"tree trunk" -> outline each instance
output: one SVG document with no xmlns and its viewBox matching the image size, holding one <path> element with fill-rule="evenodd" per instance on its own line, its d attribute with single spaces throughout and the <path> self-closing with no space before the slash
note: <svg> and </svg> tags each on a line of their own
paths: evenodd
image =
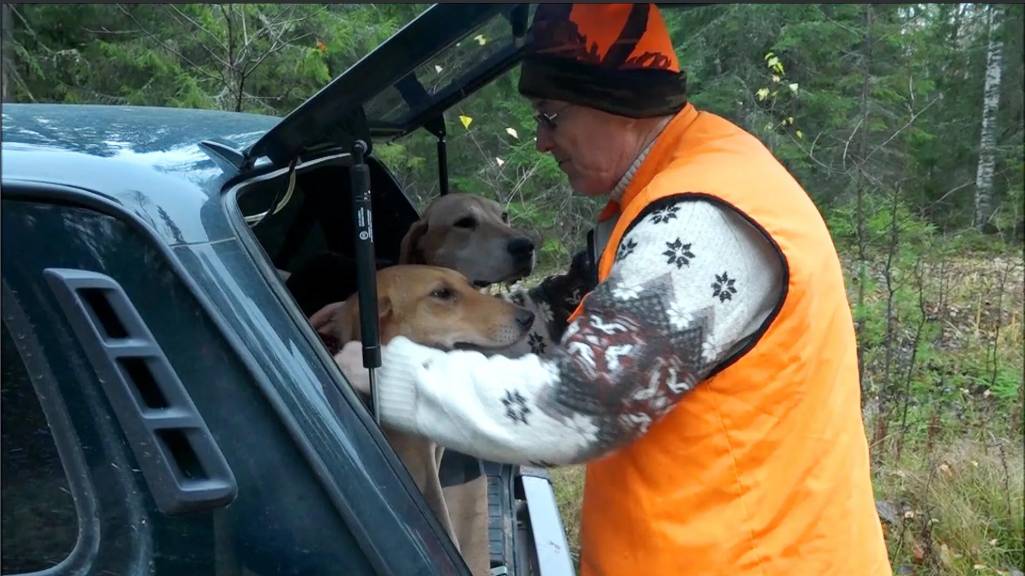
<svg viewBox="0 0 1025 576">
<path fill-rule="evenodd" d="M 881 381 L 878 392 L 876 422 L 871 449 L 873 459 L 877 465 L 881 463 L 885 452 L 889 420 L 895 399 L 895 393 L 892 380 L 894 348 L 898 345 L 896 341 L 896 317 L 895 302 L 897 289 L 894 276 L 894 261 L 899 248 L 899 230 L 898 213 L 900 190 L 899 186 L 893 190 L 891 209 L 890 235 L 886 261 L 883 272 L 887 296 L 885 312 L 884 347 L 884 357 Z"/>
<path fill-rule="evenodd" d="M 1000 97 L 1003 43 L 1000 31 L 1000 25 L 1003 19 L 1003 6 L 994 4 L 987 7 L 988 43 L 982 112 L 982 119 L 976 180 L 975 203 L 975 224 L 977 229 L 984 231 L 991 231 L 990 220 L 994 211 L 993 194 L 993 182 L 995 159 L 997 113 Z"/>
<path fill-rule="evenodd" d="M 865 183 L 861 173 L 867 152 L 867 145 L 869 125 L 868 118 L 869 111 L 868 104 L 870 89 L 870 70 L 871 66 L 873 9 L 871 4 L 866 4 L 864 18 L 865 30 L 862 66 L 864 74 L 863 78 L 860 107 L 860 121 L 857 125 L 861 128 L 855 176 L 856 200 L 856 232 L 858 247 L 858 282 L 856 306 L 859 314 L 855 324 L 856 334 L 861 334 L 863 309 L 865 301 L 865 286 L 867 282 L 867 241 L 865 227 L 864 201 Z M 858 337 L 856 346 L 859 378 L 861 385 L 861 402 L 863 407 L 867 397 L 864 385 L 864 366 L 862 338 Z"/>
<path fill-rule="evenodd" d="M 10 16 L 11 18 L 10 8 L 7 3 L 1 3 L 0 8 L 0 22 L 2 22 L 2 42 L 4 45 L 2 52 L 2 62 L 0 62 L 0 89 L 0 101 L 7 102 L 8 98 L 9 71 L 12 61 L 9 57 L 10 44 L 12 39 L 11 34 Z"/>
</svg>

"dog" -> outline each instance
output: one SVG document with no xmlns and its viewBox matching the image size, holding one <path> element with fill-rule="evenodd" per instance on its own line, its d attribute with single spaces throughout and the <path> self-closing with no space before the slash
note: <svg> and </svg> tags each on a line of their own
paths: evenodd
<svg viewBox="0 0 1025 576">
<path fill-rule="evenodd" d="M 377 271 L 378 311 L 381 341 L 385 343 L 400 335 L 420 344 L 445 350 L 470 349 L 486 352 L 505 348 L 523 339 L 533 322 L 534 314 L 503 299 L 481 293 L 460 273 L 447 268 L 419 265 L 398 265 Z M 490 568 L 487 529 L 486 481 L 484 476 L 463 485 L 442 488 L 439 472 L 444 449 L 428 439 L 383 427 L 384 434 L 413 477 L 435 515 L 459 549 L 474 574 L 487 574 Z M 343 302 L 328 305 L 310 317 L 311 324 L 326 341 L 335 341 L 339 350 L 347 342 L 360 339 L 359 305 L 357 296 L 353 295 Z"/>
<path fill-rule="evenodd" d="M 536 261 L 535 241 L 529 235 L 510 226 L 508 215 L 499 203 L 476 195 L 457 193 L 451 193 L 435 199 L 425 210 L 421 219 L 412 225 L 400 245 L 399 264 L 424 264 L 454 269 L 466 276 L 474 286 L 485 287 L 492 284 L 513 282 L 529 275 L 532 271 Z"/>
<path fill-rule="evenodd" d="M 419 264 L 451 268 L 463 274 L 477 287 L 485 287 L 498 283 L 511 283 L 531 274 L 536 262 L 536 240 L 527 233 L 512 227 L 508 222 L 508 216 L 498 202 L 471 194 L 451 193 L 437 198 L 428 205 L 420 219 L 411 225 L 401 241 L 397 264 Z M 312 257 L 287 277 L 281 272 L 286 285 L 305 315 L 309 316 L 331 303 L 342 301 L 356 291 L 355 259 L 337 253 L 324 251 Z M 378 268 L 393 262 L 378 262 Z"/>
<path fill-rule="evenodd" d="M 397 265 L 377 271 L 378 307 L 381 342 L 385 343 L 397 336 L 402 335 L 417 343 L 445 350 L 458 349 L 497 350 L 513 344 L 522 338 L 533 321 L 534 314 L 505 300 L 481 293 L 459 272 L 443 267 L 419 265 Z M 347 342 L 360 339 L 359 308 L 356 294 L 344 301 L 326 306 L 312 316 L 310 322 L 320 335 L 335 339 L 341 346 Z"/>
<path fill-rule="evenodd" d="M 449 268 L 464 275 L 474 287 L 482 288 L 499 283 L 512 283 L 530 274 L 536 262 L 536 237 L 510 226 L 508 215 L 498 202 L 471 194 L 451 193 L 435 198 L 423 212 L 422 217 L 409 228 L 401 242 L 397 261 L 399 265 L 425 265 Z M 487 573 L 489 567 L 487 543 L 487 479 L 483 475 L 475 477 L 468 471 L 479 468 L 474 458 L 452 451 L 447 454 L 440 473 L 448 479 L 439 499 L 437 492 L 440 484 L 438 463 L 429 464 L 422 439 L 414 441 L 385 434 L 415 477 L 428 502 L 454 539 L 474 573 Z M 345 316 L 334 321 L 335 325 L 358 331 L 354 305 L 344 308 L 340 302 L 355 292 L 355 262 L 350 258 L 327 252 L 314 257 L 287 280 L 287 285 L 306 315 L 317 328 L 334 313 Z M 317 329 L 332 355 L 347 341 L 358 338 L 358 333 Z M 417 334 L 412 330 L 412 340 L 447 349 L 451 335 Z M 506 355 L 515 349 L 521 353 L 528 348 L 523 337 L 510 347 L 480 350 Z M 381 320 L 382 339 L 385 343 L 394 335 L 387 333 L 389 321 Z M 446 324 L 434 322 L 440 328 Z"/>
</svg>

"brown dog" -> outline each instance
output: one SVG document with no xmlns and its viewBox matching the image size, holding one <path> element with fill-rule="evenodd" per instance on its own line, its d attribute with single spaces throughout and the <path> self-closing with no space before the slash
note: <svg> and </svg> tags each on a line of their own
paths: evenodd
<svg viewBox="0 0 1025 576">
<path fill-rule="evenodd" d="M 461 273 L 446 268 L 416 265 L 397 265 L 377 271 L 378 309 L 382 344 L 400 334 L 420 344 L 447 350 L 462 348 L 486 350 L 505 348 L 523 337 L 533 321 L 534 314 L 499 298 L 483 294 L 473 287 Z M 342 302 L 327 305 L 310 318 L 310 322 L 321 335 L 333 338 L 341 345 L 360 338 L 358 298 L 354 295 Z"/>
<path fill-rule="evenodd" d="M 377 272 L 378 310 L 382 344 L 400 335 L 422 344 L 442 349 L 467 348 L 485 351 L 507 347 L 524 337 L 534 318 L 533 313 L 496 297 L 483 294 L 474 288 L 464 276 L 453 270 L 438 267 L 414 265 L 398 265 Z M 465 485 L 442 489 L 438 470 L 445 450 L 428 439 L 384 428 L 385 436 L 407 468 L 434 513 L 462 554 L 473 574 L 487 574 L 490 568 L 487 534 L 486 480 L 482 477 Z M 311 323 L 326 340 L 334 340 L 339 348 L 347 342 L 360 339 L 358 298 L 354 295 L 345 301 L 326 306 L 311 317 Z"/>
<path fill-rule="evenodd" d="M 511 227 L 501 205 L 492 200 L 469 194 L 452 193 L 437 198 L 425 209 L 421 218 L 411 226 L 401 241 L 397 264 L 417 264 L 446 267 L 460 272 L 478 287 L 503 282 L 513 282 L 530 274 L 535 263 L 535 241 L 526 233 Z M 321 310 L 324 306 L 342 301 L 356 291 L 354 258 L 326 250 L 314 256 L 290 273 L 280 271 L 283 276 L 287 274 L 286 285 L 305 314 L 309 315 Z"/>
<path fill-rule="evenodd" d="M 512 282 L 530 274 L 535 263 L 535 243 L 528 235 L 511 227 L 507 214 L 497 202 L 476 195 L 451 193 L 435 199 L 425 210 L 421 219 L 412 225 L 401 243 L 399 262 L 403 264 L 426 264 L 454 269 L 466 276 L 475 286 L 482 287 L 493 283 Z"/>
</svg>

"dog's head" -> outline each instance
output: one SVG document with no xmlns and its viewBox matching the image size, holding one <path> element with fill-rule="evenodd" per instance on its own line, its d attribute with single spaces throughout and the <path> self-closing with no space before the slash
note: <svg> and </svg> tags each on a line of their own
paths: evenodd
<svg viewBox="0 0 1025 576">
<path fill-rule="evenodd" d="M 443 349 L 467 348 L 485 351 L 509 346 L 525 336 L 534 319 L 534 313 L 499 298 L 484 294 L 474 288 L 464 276 L 450 269 L 417 265 L 397 265 L 377 272 L 378 307 L 382 343 L 400 335 L 421 344 Z M 339 348 L 346 343 L 360 338 L 358 297 L 354 295 L 345 301 L 327 305 L 311 317 L 311 323 L 328 343 Z"/>
<path fill-rule="evenodd" d="M 437 198 L 425 210 L 422 218 L 411 227 L 402 241 L 399 262 L 403 264 L 422 264 L 451 268 L 462 273 L 476 286 L 480 287 L 499 282 L 512 282 L 531 274 L 536 259 L 535 242 L 525 233 L 511 227 L 501 205 L 492 200 L 473 195 L 452 193 Z"/>
</svg>

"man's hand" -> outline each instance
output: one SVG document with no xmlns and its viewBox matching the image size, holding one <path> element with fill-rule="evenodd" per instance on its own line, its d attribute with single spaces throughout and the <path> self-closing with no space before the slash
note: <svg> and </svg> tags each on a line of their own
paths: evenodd
<svg viewBox="0 0 1025 576">
<path fill-rule="evenodd" d="M 336 363 L 347 379 L 357 391 L 369 395 L 370 391 L 369 371 L 363 367 L 362 349 L 362 345 L 360 341 L 350 341 L 333 357 Z"/>
</svg>

